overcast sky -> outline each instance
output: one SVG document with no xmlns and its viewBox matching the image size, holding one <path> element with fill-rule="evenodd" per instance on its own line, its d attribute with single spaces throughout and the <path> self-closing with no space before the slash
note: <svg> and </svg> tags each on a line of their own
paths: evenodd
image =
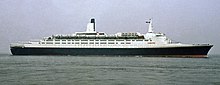
<svg viewBox="0 0 220 85">
<path fill-rule="evenodd" d="M 154 23 L 153 23 L 155 31 L 164 33 L 173 40 L 178 41 L 185 43 L 205 43 L 214 44 L 214 49 L 213 47 L 209 54 L 219 54 L 220 48 L 220 0 L 0 0 L 0 53 L 10 53 L 9 44 L 14 42 L 21 41 L 27 41 L 33 39 L 38 39 L 55 34 L 71 34 L 75 32 L 81 31 L 85 31 L 87 23 L 90 21 L 90 18 L 96 18 L 96 31 L 105 32 L 109 34 L 120 32 L 134 32 L 147 33 L 148 25 L 144 23 L 148 18 L 153 18 Z"/>
</svg>

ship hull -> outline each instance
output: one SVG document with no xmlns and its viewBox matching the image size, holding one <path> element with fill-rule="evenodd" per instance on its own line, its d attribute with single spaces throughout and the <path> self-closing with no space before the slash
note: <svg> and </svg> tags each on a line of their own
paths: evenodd
<svg viewBox="0 0 220 85">
<path fill-rule="evenodd" d="M 147 56 L 151 56 L 170 57 L 207 57 L 207 55 L 212 46 L 197 46 L 193 47 L 176 47 L 158 48 L 41 48 L 21 47 L 11 47 L 11 53 L 14 55 L 123 55 L 129 55 L 133 56 L 136 55 Z"/>
</svg>

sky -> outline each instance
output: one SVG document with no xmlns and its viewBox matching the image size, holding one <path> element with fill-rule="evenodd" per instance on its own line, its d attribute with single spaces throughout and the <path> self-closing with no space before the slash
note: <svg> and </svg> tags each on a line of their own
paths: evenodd
<svg viewBox="0 0 220 85">
<path fill-rule="evenodd" d="M 209 53 L 212 54 L 219 54 L 220 48 L 220 42 L 219 38 L 220 26 L 220 0 L 0 0 L 0 53 L 6 53 L 10 54 L 10 49 L 9 47 L 10 43 L 21 41 L 27 41 L 37 39 L 41 39 L 44 37 L 50 36 L 54 34 L 72 34 L 78 32 L 85 31 L 87 23 L 89 22 L 91 18 L 96 18 L 96 31 L 102 32 L 106 32 L 108 34 L 113 34 L 119 32 L 135 32 L 146 33 L 148 29 L 148 24 L 144 23 L 150 18 L 153 18 L 154 31 L 164 33 L 172 40 L 184 43 L 188 43 L 213 44 L 214 46 Z"/>
</svg>

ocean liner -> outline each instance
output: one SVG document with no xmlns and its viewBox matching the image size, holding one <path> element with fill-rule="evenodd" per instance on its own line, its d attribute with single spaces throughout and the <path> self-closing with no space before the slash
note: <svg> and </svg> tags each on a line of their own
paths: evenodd
<svg viewBox="0 0 220 85">
<path fill-rule="evenodd" d="M 10 46 L 11 53 L 14 55 L 116 55 L 121 56 L 125 55 L 138 56 L 149 56 L 172 57 L 208 57 L 207 55 L 209 51 L 213 45 L 207 44 L 186 44 L 174 42 L 165 36 L 165 34 L 161 33 L 157 33 L 153 31 L 152 19 L 151 19 L 145 22 L 149 24 L 148 32 L 146 34 L 142 34 L 137 32 L 122 32 L 110 35 L 107 34 L 103 32 L 97 32 L 95 28 L 95 19 L 91 19 L 90 23 L 88 23 L 87 28 L 85 32 L 75 32 L 74 34 L 64 35 L 54 35 L 47 37 L 44 38 L 38 41 L 32 41 L 15 43 L 11 43 Z"/>
</svg>

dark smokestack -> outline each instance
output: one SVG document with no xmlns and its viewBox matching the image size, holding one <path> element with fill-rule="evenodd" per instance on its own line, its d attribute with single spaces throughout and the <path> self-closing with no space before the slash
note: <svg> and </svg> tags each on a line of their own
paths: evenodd
<svg viewBox="0 0 220 85">
<path fill-rule="evenodd" d="M 93 17 L 91 20 L 91 24 L 92 22 L 94 25 L 93 24 L 94 28 L 93 26 L 95 32 L 95 20 Z"/>
</svg>

